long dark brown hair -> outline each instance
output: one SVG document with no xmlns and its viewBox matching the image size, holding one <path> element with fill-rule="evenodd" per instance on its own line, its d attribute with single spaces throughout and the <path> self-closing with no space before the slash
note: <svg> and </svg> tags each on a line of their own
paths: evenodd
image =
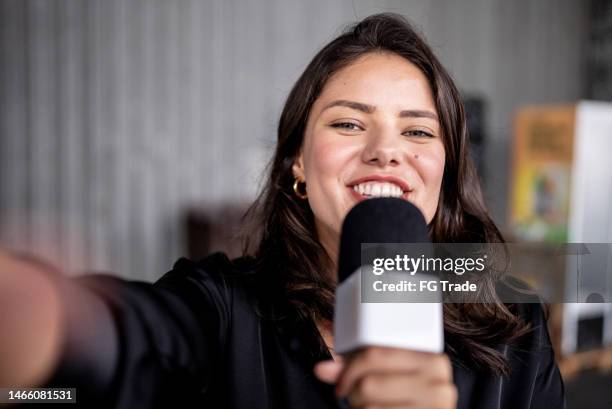
<svg viewBox="0 0 612 409">
<path fill-rule="evenodd" d="M 502 236 L 489 216 L 485 206 L 479 180 L 468 151 L 468 136 L 464 108 L 458 91 L 451 78 L 423 39 L 402 16 L 392 14 L 376 14 L 354 25 L 324 47 L 312 60 L 294 86 L 285 103 L 278 127 L 278 137 L 274 156 L 267 168 L 268 176 L 260 194 L 246 214 L 244 252 L 255 257 L 260 269 L 278 286 L 278 290 L 300 318 L 314 321 L 332 320 L 335 284 L 329 277 L 332 261 L 318 240 L 313 214 L 307 200 L 300 200 L 293 192 L 294 177 L 291 169 L 302 145 L 304 132 L 311 107 L 332 75 L 367 53 L 388 52 L 404 57 L 424 73 L 432 90 L 439 118 L 446 155 L 445 168 L 437 211 L 429 226 L 432 242 L 503 242 Z M 444 304 L 444 321 L 447 351 L 468 366 L 507 375 L 509 369 L 504 358 L 494 347 L 499 344 L 509 342 L 525 331 L 525 325 L 513 312 L 512 308 L 501 303 L 495 293 L 494 277 L 484 278 L 485 297 L 489 303 Z"/>
</svg>

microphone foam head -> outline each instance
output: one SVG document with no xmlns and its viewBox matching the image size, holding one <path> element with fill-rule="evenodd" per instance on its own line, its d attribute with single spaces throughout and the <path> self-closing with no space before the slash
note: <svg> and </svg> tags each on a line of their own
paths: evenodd
<svg viewBox="0 0 612 409">
<path fill-rule="evenodd" d="M 361 266 L 361 255 L 362 243 L 430 243 L 426 221 L 423 215 L 416 206 L 406 200 L 397 198 L 374 198 L 361 201 L 350 210 L 343 223 L 341 236 L 338 269 L 338 281 L 342 282 Z"/>
</svg>

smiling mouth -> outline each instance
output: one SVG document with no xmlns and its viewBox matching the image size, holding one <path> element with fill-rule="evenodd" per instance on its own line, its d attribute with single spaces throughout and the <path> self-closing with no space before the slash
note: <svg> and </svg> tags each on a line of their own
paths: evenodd
<svg viewBox="0 0 612 409">
<path fill-rule="evenodd" d="M 389 182 L 381 182 L 370 181 L 348 186 L 348 187 L 357 198 L 361 200 L 366 199 L 380 197 L 394 197 L 407 200 L 411 191 L 402 189 L 401 187 L 396 184 Z"/>
</svg>

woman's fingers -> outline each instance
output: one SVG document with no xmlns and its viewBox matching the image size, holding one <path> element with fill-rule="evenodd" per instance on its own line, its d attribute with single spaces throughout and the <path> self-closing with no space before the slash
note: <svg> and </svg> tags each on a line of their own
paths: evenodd
<svg viewBox="0 0 612 409">
<path fill-rule="evenodd" d="M 415 374 L 384 374 L 374 373 L 365 376 L 359 380 L 349 394 L 348 398 L 352 408 L 369 407 L 392 407 L 441 408 L 454 407 L 457 397 L 456 387 L 451 383 L 431 381 Z"/>
<path fill-rule="evenodd" d="M 339 376 L 336 390 L 339 396 L 348 396 L 352 408 L 371 408 L 382 407 L 387 408 L 402 407 L 448 409 L 456 407 L 457 396 L 456 388 L 452 381 L 452 367 L 450 361 L 446 355 L 391 348 L 370 347 L 352 354 L 345 363 L 344 368 Z"/>
<path fill-rule="evenodd" d="M 339 376 L 343 369 L 343 364 L 332 360 L 324 361 L 317 363 L 314 368 L 314 372 L 318 379 L 322 381 L 329 384 L 334 384 L 338 381 Z"/>
<path fill-rule="evenodd" d="M 371 347 L 356 353 L 349 361 L 340 377 L 336 391 L 341 396 L 347 395 L 354 387 L 357 381 L 368 373 L 414 373 L 418 372 L 420 376 L 432 381 L 438 380 L 443 381 L 452 379 L 452 367 L 449 360 L 445 355 L 391 348 Z"/>
</svg>

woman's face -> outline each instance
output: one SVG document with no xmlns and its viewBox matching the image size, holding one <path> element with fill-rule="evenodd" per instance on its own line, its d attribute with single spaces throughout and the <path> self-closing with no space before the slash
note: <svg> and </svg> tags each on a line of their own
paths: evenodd
<svg viewBox="0 0 612 409">
<path fill-rule="evenodd" d="M 307 122 L 301 151 L 293 167 L 293 174 L 306 182 L 309 205 L 313 212 L 319 239 L 332 258 L 336 259 L 339 236 L 343 219 L 355 204 L 370 197 L 397 196 L 409 201 L 419 208 L 429 224 L 436 212 L 445 163 L 445 151 L 432 93 L 425 75 L 411 62 L 393 53 L 369 53 L 334 74 L 326 84 L 311 109 Z"/>
</svg>

